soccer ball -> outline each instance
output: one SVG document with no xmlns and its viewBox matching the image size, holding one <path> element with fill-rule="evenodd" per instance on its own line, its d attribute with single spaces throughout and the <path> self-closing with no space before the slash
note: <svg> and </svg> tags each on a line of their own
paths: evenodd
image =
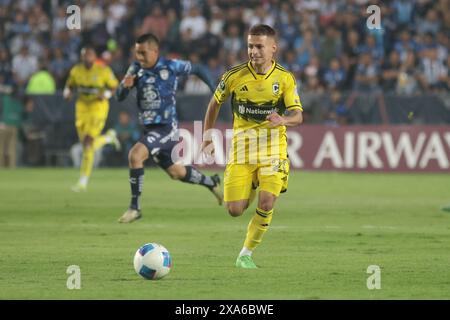
<svg viewBox="0 0 450 320">
<path fill-rule="evenodd" d="M 136 252 L 134 258 L 134 268 L 137 274 L 148 280 L 155 280 L 160 279 L 167 275 L 170 271 L 172 267 L 172 260 L 170 255 L 167 249 L 163 246 L 159 244 L 155 243 L 147 243 L 139 248 Z"/>
</svg>

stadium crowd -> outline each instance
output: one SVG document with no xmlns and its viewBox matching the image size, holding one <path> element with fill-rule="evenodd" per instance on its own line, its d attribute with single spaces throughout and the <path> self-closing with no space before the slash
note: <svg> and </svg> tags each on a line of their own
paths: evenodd
<svg viewBox="0 0 450 320">
<path fill-rule="evenodd" d="M 445 0 L 401 0 L 381 1 L 355 0 L 292 0 L 288 1 L 266 0 L 261 1 L 209 0 L 112 0 L 69 1 L 29 0 L 0 0 L 0 81 L 2 88 L 15 85 L 30 92 L 49 93 L 62 88 L 69 69 L 78 60 L 79 48 L 86 43 L 94 45 L 101 54 L 102 60 L 110 65 L 118 77 L 122 77 L 133 56 L 133 41 L 137 35 L 152 31 L 162 40 L 164 53 L 206 64 L 216 80 L 228 68 L 246 59 L 245 33 L 252 24 L 265 23 L 276 27 L 279 31 L 279 60 L 287 69 L 292 70 L 301 84 L 300 90 L 311 92 L 336 89 L 375 88 L 407 94 L 449 89 L 449 35 L 450 25 L 449 2 Z M 69 30 L 66 25 L 66 8 L 74 3 L 81 7 L 81 30 Z M 381 6 L 381 29 L 370 30 L 366 26 L 368 4 L 377 4 Z M 184 91 L 192 93 L 208 93 L 208 88 L 193 78 L 184 84 Z M 34 80 L 48 84 L 43 89 Z"/>
<path fill-rule="evenodd" d="M 99 63 L 108 64 L 118 78 L 122 78 L 134 56 L 134 40 L 140 34 L 151 32 L 159 37 L 163 54 L 173 58 L 187 59 L 206 66 L 217 81 L 225 70 L 247 59 L 246 32 L 250 26 L 259 23 L 269 24 L 278 30 L 279 42 L 278 61 L 296 76 L 301 95 L 327 95 L 327 105 L 310 99 L 305 104 L 305 122 L 312 122 L 312 117 L 328 124 L 347 123 L 348 111 L 356 96 L 374 94 L 381 107 L 384 103 L 381 93 L 404 95 L 429 94 L 448 94 L 450 85 L 449 69 L 450 29 L 450 0 L 249 0 L 77 0 L 0 0 L 0 94 L 4 111 L 0 115 L 0 126 L 18 127 L 27 123 L 27 115 L 33 106 L 27 98 L 15 100 L 11 97 L 27 97 L 34 94 L 56 94 L 63 88 L 71 67 L 79 61 L 80 48 L 86 44 L 94 46 L 99 54 Z M 181 90 L 187 94 L 210 94 L 208 87 L 194 75 L 180 81 Z M 67 26 L 67 7 L 74 4 L 79 6 L 81 15 L 81 30 L 69 30 Z M 368 5 L 378 4 L 381 9 L 381 28 L 369 29 L 366 23 L 370 15 L 367 11 Z M 315 111 L 322 114 L 315 117 L 308 116 Z M 355 123 L 364 121 L 353 115 Z"/>
</svg>

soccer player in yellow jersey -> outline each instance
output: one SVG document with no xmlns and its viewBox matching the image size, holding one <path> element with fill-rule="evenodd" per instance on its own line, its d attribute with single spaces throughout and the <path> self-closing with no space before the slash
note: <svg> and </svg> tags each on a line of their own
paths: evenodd
<svg viewBox="0 0 450 320">
<path fill-rule="evenodd" d="M 236 261 L 236 266 L 243 268 L 257 268 L 252 259 L 252 252 L 260 243 L 271 222 L 275 202 L 280 193 L 286 191 L 289 169 L 287 146 L 286 127 L 299 125 L 303 120 L 301 104 L 294 76 L 273 60 L 277 47 L 275 30 L 267 25 L 255 25 L 249 31 L 247 40 L 249 61 L 233 68 L 224 74 L 208 106 L 204 123 L 204 141 L 202 145 L 203 152 L 211 154 L 215 151 L 207 132 L 214 126 L 221 105 L 230 95 L 233 114 L 233 142 L 224 176 L 224 200 L 229 214 L 234 217 L 242 215 L 256 194 L 256 189 L 259 185 L 257 209 L 249 224 L 244 245 Z"/>
<path fill-rule="evenodd" d="M 71 189 L 76 192 L 86 191 L 89 178 L 91 174 L 94 162 L 94 154 L 96 150 L 109 143 L 113 143 L 117 149 L 121 146 L 113 130 L 109 130 L 105 135 L 100 135 L 105 125 L 109 110 L 109 103 L 108 99 L 111 98 L 113 91 L 118 85 L 118 81 L 109 67 L 94 63 L 97 57 L 94 49 L 90 47 L 84 47 L 81 51 L 81 63 L 77 64 L 71 70 L 63 92 L 64 98 L 70 100 L 72 96 L 72 92 L 75 91 L 77 95 L 76 106 L 76 115 L 75 124 L 79 138 L 83 146 L 83 154 L 80 172 L 80 177 L 78 183 Z"/>
</svg>

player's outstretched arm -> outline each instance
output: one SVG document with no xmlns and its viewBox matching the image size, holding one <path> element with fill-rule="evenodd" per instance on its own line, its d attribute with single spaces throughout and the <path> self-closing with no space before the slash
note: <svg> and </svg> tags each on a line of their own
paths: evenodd
<svg viewBox="0 0 450 320">
<path fill-rule="evenodd" d="M 266 120 L 270 121 L 272 127 L 283 126 L 295 126 L 301 124 L 303 121 L 302 111 L 300 109 L 296 109 L 291 111 L 286 115 L 281 117 L 278 113 L 273 113 L 267 116 Z"/>
<path fill-rule="evenodd" d="M 221 104 L 219 104 L 216 100 L 214 96 L 213 96 L 210 101 L 206 112 L 204 120 L 203 135 L 203 140 L 202 144 L 201 151 L 205 151 L 206 147 L 211 144 L 212 140 L 211 134 L 211 130 L 214 126 L 220 109 Z M 213 149 L 212 148 L 211 153 L 212 154 L 213 153 Z"/>
<path fill-rule="evenodd" d="M 199 64 L 192 64 L 191 74 L 193 74 L 200 78 L 205 84 L 207 84 L 211 91 L 212 92 L 216 91 L 215 90 L 215 86 L 210 74 L 210 73 L 207 68 Z"/>
<path fill-rule="evenodd" d="M 128 95 L 131 89 L 134 85 L 134 80 L 135 82 L 136 75 L 128 74 L 128 72 L 120 83 L 115 92 L 115 96 L 118 101 L 123 101 Z"/>
</svg>

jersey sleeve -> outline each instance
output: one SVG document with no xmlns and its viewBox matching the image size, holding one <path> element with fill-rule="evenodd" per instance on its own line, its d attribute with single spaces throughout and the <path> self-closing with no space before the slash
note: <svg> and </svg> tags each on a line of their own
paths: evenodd
<svg viewBox="0 0 450 320">
<path fill-rule="evenodd" d="M 227 71 L 222 77 L 214 93 L 214 96 L 217 103 L 222 104 L 226 101 L 230 93 L 230 82 L 229 80 L 228 73 Z"/>
<path fill-rule="evenodd" d="M 69 88 L 73 88 L 76 87 L 76 66 L 72 67 L 69 73 L 69 75 L 66 82 L 65 87 Z"/>
<path fill-rule="evenodd" d="M 284 95 L 284 103 L 286 107 L 287 110 L 290 111 L 296 109 L 303 111 L 299 95 L 298 96 L 296 81 L 293 75 L 290 73 L 286 78 L 286 85 Z"/>
<path fill-rule="evenodd" d="M 192 69 L 192 66 L 190 61 L 181 60 L 177 59 L 175 59 L 171 61 L 171 66 L 177 76 L 181 76 L 190 74 Z"/>
<path fill-rule="evenodd" d="M 104 72 L 105 76 L 105 81 L 106 87 L 108 87 L 110 89 L 115 89 L 118 85 L 118 81 L 110 67 L 106 67 Z"/>
</svg>

